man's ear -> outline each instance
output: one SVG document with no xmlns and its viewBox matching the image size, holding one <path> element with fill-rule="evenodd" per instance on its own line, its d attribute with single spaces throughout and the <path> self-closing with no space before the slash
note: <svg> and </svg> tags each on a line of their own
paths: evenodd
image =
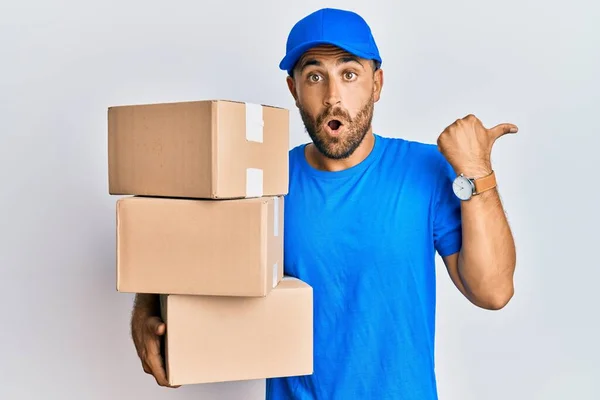
<svg viewBox="0 0 600 400">
<path fill-rule="evenodd" d="M 286 79 L 288 87 L 288 88 L 294 99 L 297 107 L 298 105 L 298 97 L 294 79 L 290 76 L 289 75 Z"/>
<path fill-rule="evenodd" d="M 373 95 L 374 99 L 375 102 L 379 101 L 383 85 L 384 79 L 384 77 L 383 70 L 380 68 L 374 72 L 374 80 L 373 91 L 374 91 Z"/>
</svg>

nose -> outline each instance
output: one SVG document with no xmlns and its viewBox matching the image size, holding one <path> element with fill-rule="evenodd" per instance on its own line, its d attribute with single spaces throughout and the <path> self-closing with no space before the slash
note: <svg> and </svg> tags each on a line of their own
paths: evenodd
<svg viewBox="0 0 600 400">
<path fill-rule="evenodd" d="M 327 92 L 324 101 L 324 105 L 327 107 L 331 107 L 340 103 L 341 99 L 340 100 L 340 95 L 337 84 L 334 80 L 329 80 L 328 83 L 327 88 Z"/>
</svg>

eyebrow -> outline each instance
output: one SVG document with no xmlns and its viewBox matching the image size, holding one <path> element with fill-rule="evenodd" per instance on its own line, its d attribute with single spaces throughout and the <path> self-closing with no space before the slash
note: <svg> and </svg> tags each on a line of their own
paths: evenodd
<svg viewBox="0 0 600 400">
<path fill-rule="evenodd" d="M 352 56 L 346 56 L 339 58 L 336 64 L 337 65 L 341 65 L 339 64 L 354 62 L 360 65 L 364 68 L 364 67 L 356 57 Z"/>
<path fill-rule="evenodd" d="M 354 62 L 360 65 L 364 70 L 364 67 L 356 57 L 352 56 L 344 56 L 337 59 L 336 65 L 341 65 L 341 64 Z M 319 61 L 315 59 L 308 59 L 303 62 L 302 63 L 299 71 L 300 71 L 301 74 L 307 66 L 322 66 L 323 64 Z"/>
</svg>

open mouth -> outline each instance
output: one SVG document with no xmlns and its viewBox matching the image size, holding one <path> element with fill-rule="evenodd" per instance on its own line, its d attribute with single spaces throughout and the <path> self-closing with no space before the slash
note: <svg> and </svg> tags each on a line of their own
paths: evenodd
<svg viewBox="0 0 600 400">
<path fill-rule="evenodd" d="M 334 119 L 332 120 L 330 120 L 327 125 L 333 132 L 336 132 L 342 125 L 341 121 Z"/>
</svg>

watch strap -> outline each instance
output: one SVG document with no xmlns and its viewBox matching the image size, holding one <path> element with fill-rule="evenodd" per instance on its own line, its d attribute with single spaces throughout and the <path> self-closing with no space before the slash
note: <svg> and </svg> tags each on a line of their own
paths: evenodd
<svg viewBox="0 0 600 400">
<path fill-rule="evenodd" d="M 484 192 L 492 189 L 497 186 L 496 176 L 493 170 L 491 173 L 481 178 L 473 179 L 473 183 L 475 188 L 475 191 L 474 195 L 480 194 Z"/>
</svg>

